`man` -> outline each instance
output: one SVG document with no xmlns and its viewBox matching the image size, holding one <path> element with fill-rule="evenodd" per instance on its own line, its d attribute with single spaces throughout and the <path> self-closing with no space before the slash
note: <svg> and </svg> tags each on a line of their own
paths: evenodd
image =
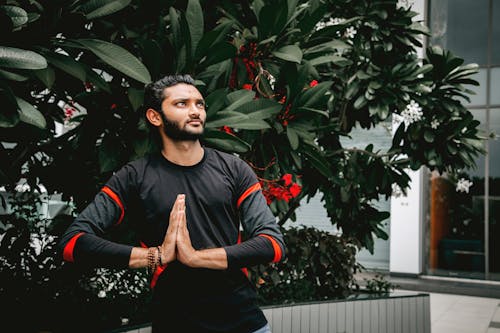
<svg viewBox="0 0 500 333">
<path fill-rule="evenodd" d="M 153 332 L 270 332 L 267 322 L 256 301 L 256 292 L 245 274 L 245 267 L 268 262 L 278 262 L 284 258 L 285 248 L 282 235 L 260 189 L 260 185 L 252 169 L 243 161 L 235 156 L 202 146 L 199 140 L 203 133 L 206 116 L 205 101 L 189 75 L 172 75 L 145 86 L 145 116 L 151 127 L 158 132 L 161 143 L 161 151 L 129 163 L 114 174 L 89 206 L 83 210 L 62 236 L 60 244 L 64 259 L 70 262 L 105 267 L 127 267 L 134 268 L 149 267 L 153 272 L 151 283 L 153 289 L 152 316 Z M 143 248 L 114 243 L 103 238 L 107 230 L 120 223 L 129 212 L 138 222 L 138 231 Z M 249 237 L 244 242 L 240 242 L 240 225 Z"/>
</svg>

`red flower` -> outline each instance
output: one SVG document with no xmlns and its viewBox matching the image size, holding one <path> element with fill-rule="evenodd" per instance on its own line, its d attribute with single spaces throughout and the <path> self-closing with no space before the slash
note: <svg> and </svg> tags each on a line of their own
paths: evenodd
<svg viewBox="0 0 500 333">
<path fill-rule="evenodd" d="M 113 103 L 110 107 L 111 110 L 113 110 L 117 108 L 117 104 L 115 103 Z"/>
<path fill-rule="evenodd" d="M 310 87 L 314 87 L 314 86 L 318 85 L 318 81 L 316 80 L 312 80 L 309 85 Z"/>
<path fill-rule="evenodd" d="M 287 186 L 291 185 L 292 181 L 292 175 L 290 174 L 286 174 L 281 177 L 281 178 L 284 182 L 284 185 Z"/>
<path fill-rule="evenodd" d="M 243 84 L 242 88 L 246 90 L 252 90 L 253 87 L 252 84 Z"/>
<path fill-rule="evenodd" d="M 232 130 L 233 129 L 227 126 L 224 126 L 220 128 L 220 130 L 229 134 L 234 135 L 234 131 Z"/>
<path fill-rule="evenodd" d="M 290 186 L 289 191 L 293 198 L 297 197 L 300 194 L 301 190 L 301 186 L 296 183 L 294 183 Z"/>
</svg>

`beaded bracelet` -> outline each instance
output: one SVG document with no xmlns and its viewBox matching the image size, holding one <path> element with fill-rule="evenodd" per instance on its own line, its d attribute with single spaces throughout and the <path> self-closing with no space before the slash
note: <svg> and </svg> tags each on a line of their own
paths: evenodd
<svg viewBox="0 0 500 333">
<path fill-rule="evenodd" d="M 162 260 L 161 256 L 162 258 L 161 247 L 159 246 L 157 246 L 158 254 L 158 264 L 161 268 L 163 265 Z"/>
<path fill-rule="evenodd" d="M 148 267 L 152 273 L 153 272 L 156 270 L 157 263 L 156 265 L 156 252 L 154 247 L 150 247 L 152 248 L 148 248 Z"/>
</svg>

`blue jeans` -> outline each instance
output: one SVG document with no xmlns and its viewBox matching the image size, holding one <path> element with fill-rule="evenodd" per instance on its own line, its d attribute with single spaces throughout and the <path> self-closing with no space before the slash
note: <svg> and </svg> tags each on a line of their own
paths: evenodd
<svg viewBox="0 0 500 333">
<path fill-rule="evenodd" d="M 254 333 L 272 333 L 269 324 L 266 324 L 265 326 L 253 332 Z"/>
</svg>

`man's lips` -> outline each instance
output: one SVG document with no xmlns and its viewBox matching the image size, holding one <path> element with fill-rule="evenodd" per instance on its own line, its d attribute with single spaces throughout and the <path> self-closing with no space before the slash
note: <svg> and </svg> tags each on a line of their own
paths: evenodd
<svg viewBox="0 0 500 333">
<path fill-rule="evenodd" d="M 193 119 L 195 120 L 191 120 L 186 123 L 188 124 L 199 125 L 203 124 L 203 121 L 200 119 Z"/>
</svg>

